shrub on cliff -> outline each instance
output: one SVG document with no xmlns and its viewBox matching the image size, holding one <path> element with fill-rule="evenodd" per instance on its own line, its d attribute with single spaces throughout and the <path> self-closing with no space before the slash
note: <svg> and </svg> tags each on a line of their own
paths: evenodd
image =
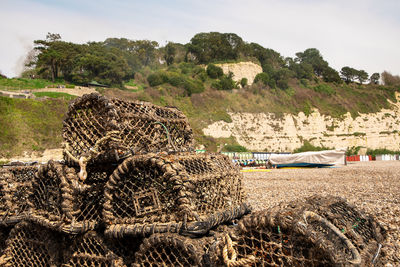
<svg viewBox="0 0 400 267">
<path fill-rule="evenodd" d="M 240 80 L 240 84 L 243 89 L 245 86 L 247 86 L 248 82 L 248 79 L 247 78 L 243 78 Z"/>
<path fill-rule="evenodd" d="M 166 72 L 160 71 L 149 75 L 147 79 L 151 87 L 152 86 L 157 86 L 166 83 L 168 83 L 173 86 L 183 88 L 188 96 L 192 95 L 194 93 L 200 93 L 204 91 L 204 86 L 202 82 L 198 80 L 192 79 L 183 74 L 175 72 Z"/>
<path fill-rule="evenodd" d="M 213 64 L 209 64 L 207 67 L 207 74 L 210 78 L 215 79 L 219 78 L 223 76 L 223 72 L 222 68 L 219 67 Z"/>
<path fill-rule="evenodd" d="M 167 82 L 168 81 L 168 77 L 167 77 L 166 73 L 162 72 L 157 72 L 150 74 L 147 78 L 148 83 L 149 81 L 149 85 L 153 87 L 156 86 L 160 85 Z"/>
</svg>

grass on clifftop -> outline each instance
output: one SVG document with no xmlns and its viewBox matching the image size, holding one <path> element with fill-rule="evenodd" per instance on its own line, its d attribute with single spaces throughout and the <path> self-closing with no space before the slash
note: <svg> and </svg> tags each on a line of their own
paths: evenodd
<svg viewBox="0 0 400 267">
<path fill-rule="evenodd" d="M 76 98 L 78 96 L 71 95 L 67 93 L 57 92 L 34 92 L 33 94 L 37 97 L 44 97 L 57 98 L 61 98 L 67 100 L 72 100 Z"/>
<path fill-rule="evenodd" d="M 38 89 L 48 87 L 54 87 L 54 88 L 61 84 L 61 85 L 65 85 L 66 83 L 62 80 L 57 80 L 56 82 L 52 82 L 48 80 L 42 79 L 17 78 L 1 78 L 0 76 L 0 90 L 21 90 L 34 89 Z"/>
<path fill-rule="evenodd" d="M 62 140 L 61 134 L 62 130 L 62 120 L 67 110 L 68 101 L 60 99 L 52 99 L 40 101 L 29 99 L 17 99 L 2 97 L 0 95 L 0 157 L 10 157 L 16 155 L 20 155 L 25 151 L 41 151 L 48 148 L 60 148 Z"/>
</svg>

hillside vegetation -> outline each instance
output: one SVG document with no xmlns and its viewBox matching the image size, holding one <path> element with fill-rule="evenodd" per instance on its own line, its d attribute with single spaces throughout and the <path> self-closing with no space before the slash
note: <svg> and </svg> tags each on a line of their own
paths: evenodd
<svg viewBox="0 0 400 267">
<path fill-rule="evenodd" d="M 60 148 L 62 140 L 61 136 L 62 124 L 62 120 L 64 115 L 67 110 L 67 101 L 59 99 L 49 100 L 16 99 L 8 98 L 0 96 L 0 157 L 9 157 L 22 154 L 25 151 L 42 151 L 47 148 Z"/>
<path fill-rule="evenodd" d="M 31 89 L 59 84 L 72 85 L 86 85 L 93 81 L 108 85 L 110 88 L 98 88 L 99 93 L 112 97 L 119 97 L 125 99 L 146 101 L 165 106 L 176 106 L 187 115 L 195 133 L 196 140 L 211 150 L 215 150 L 217 142 L 237 146 L 234 138 L 218 140 L 203 135 L 202 129 L 211 123 L 220 120 L 231 122 L 228 112 L 273 112 L 278 117 L 286 113 L 294 113 L 303 112 L 309 115 L 314 107 L 324 114 L 339 118 L 348 111 L 354 117 L 361 113 L 377 112 L 381 109 L 390 107 L 388 100 L 395 101 L 394 93 L 400 90 L 400 78 L 387 72 L 369 74 L 364 71 L 345 66 L 339 71 L 332 69 L 316 48 L 310 48 L 296 54 L 295 58 L 285 58 L 277 52 L 255 43 L 247 43 L 234 33 L 197 33 L 187 45 L 170 42 L 165 47 L 160 47 L 157 42 L 146 40 L 131 40 L 123 38 L 109 38 L 102 42 L 79 44 L 62 41 L 58 34 L 48 34 L 45 40 L 35 40 L 35 48 L 27 56 L 27 68 L 20 79 L 8 79 L 0 76 L 0 89 Z M 61 121 L 67 106 L 67 100 L 56 99 L 44 101 L 9 99 L 2 97 L 0 101 L 0 155 L 13 155 L 28 150 L 38 150 L 50 147 L 59 147 L 61 140 Z M 260 65 L 263 72 L 256 76 L 252 85 L 244 78 L 239 81 L 234 81 L 232 73 L 224 73 L 217 63 L 232 63 L 250 61 Z M 58 96 L 47 92 L 47 96 L 56 97 Z"/>
</svg>

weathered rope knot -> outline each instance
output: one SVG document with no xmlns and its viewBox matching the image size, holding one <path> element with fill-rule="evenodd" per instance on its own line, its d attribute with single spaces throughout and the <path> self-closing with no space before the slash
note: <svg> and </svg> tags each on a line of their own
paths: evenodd
<svg viewBox="0 0 400 267">
<path fill-rule="evenodd" d="M 246 257 L 241 259 L 237 260 L 237 254 L 235 248 L 234 250 L 234 246 L 236 243 L 232 241 L 230 236 L 227 233 L 224 238 L 225 242 L 225 245 L 222 252 L 225 265 L 228 267 L 246 266 L 250 266 L 251 264 L 255 262 L 256 258 L 252 255 Z"/>
</svg>

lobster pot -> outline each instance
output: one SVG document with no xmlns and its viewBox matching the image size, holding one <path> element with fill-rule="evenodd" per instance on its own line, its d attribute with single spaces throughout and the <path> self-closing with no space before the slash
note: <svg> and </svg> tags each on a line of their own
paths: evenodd
<svg viewBox="0 0 400 267">
<path fill-rule="evenodd" d="M 36 174 L 32 184 L 32 191 L 29 198 L 30 211 L 27 217 L 30 220 L 54 230 L 72 234 L 80 233 L 95 228 L 98 222 L 88 218 L 98 218 L 98 211 L 94 212 L 93 209 L 98 209 L 98 203 L 88 202 L 93 199 L 93 194 L 97 197 L 100 193 L 93 189 L 91 186 L 80 183 L 75 169 L 53 161 L 49 161 L 48 163 L 41 166 Z"/>
<path fill-rule="evenodd" d="M 203 225 L 197 224 L 191 230 L 205 231 L 225 221 L 231 220 L 241 216 L 249 210 L 243 202 L 242 181 L 242 176 L 238 169 L 234 167 L 226 156 L 219 154 L 202 154 L 180 153 L 174 154 L 161 153 L 135 156 L 127 159 L 116 169 L 110 177 L 105 187 L 105 201 L 103 214 L 106 224 L 112 226 L 108 229 L 118 236 L 123 233 L 138 234 L 143 234 L 168 231 L 177 232 L 183 227 L 190 228 L 190 223 L 203 221 Z"/>
<path fill-rule="evenodd" d="M 363 264 L 368 265 L 372 263 L 376 264 L 379 259 L 379 250 L 385 239 L 385 232 L 381 225 L 371 216 L 347 202 L 345 199 L 333 196 L 320 196 L 316 195 L 306 199 L 305 204 L 308 210 L 310 210 L 325 218 L 336 226 L 345 236 L 349 238 L 359 251 L 363 261 Z"/>
<path fill-rule="evenodd" d="M 89 231 L 83 235 L 73 236 L 67 249 L 64 253 L 62 266 L 68 267 L 83 266 L 116 266 L 114 267 L 124 266 L 121 258 L 117 257 L 107 245 L 101 235 L 100 235 L 93 231 Z"/>
<path fill-rule="evenodd" d="M 212 246 L 209 254 L 213 266 L 344 266 L 355 264 L 360 264 L 360 256 L 357 250 L 347 238 L 334 226 L 326 220 L 314 213 L 310 212 L 306 212 L 299 214 L 288 213 L 284 210 L 279 212 L 268 210 L 249 215 L 240 220 L 237 226 L 230 229 L 223 237 L 219 238 L 216 245 Z"/>
<path fill-rule="evenodd" d="M 82 156 L 89 160 L 89 164 L 103 162 L 116 162 L 121 158 L 133 153 L 137 154 L 151 152 L 173 150 L 183 151 L 192 149 L 193 141 L 193 135 L 192 130 L 185 115 L 176 108 L 156 106 L 150 103 L 138 102 L 130 102 L 117 99 L 108 99 L 96 93 L 92 93 L 76 99 L 70 104 L 68 112 L 63 124 L 63 135 L 66 145 L 64 152 L 66 161 L 76 164 Z"/>
<path fill-rule="evenodd" d="M 6 243 L 6 247 L 0 260 L 0 263 L 3 263 L 2 266 L 12 267 L 31 266 L 58 266 L 60 262 L 60 237 L 55 233 L 48 229 L 38 225 L 26 222 L 20 222 L 12 229 Z"/>
<path fill-rule="evenodd" d="M 33 177 L 37 171 L 38 167 L 34 166 L 18 166 L 16 167 L 12 167 L 0 169 L 0 223 L 4 225 L 12 225 L 19 222 L 24 218 L 28 209 L 28 198 L 31 191 Z"/>
<path fill-rule="evenodd" d="M 74 219 L 78 225 L 85 225 L 89 228 L 93 229 L 102 222 L 102 214 L 104 202 L 104 187 L 109 177 L 115 168 L 111 164 L 104 166 L 90 167 L 88 170 L 88 177 L 83 181 L 75 182 L 75 185 L 72 184 L 73 190 L 75 192 L 73 200 L 75 209 Z M 77 178 L 79 170 L 74 169 L 72 176 Z M 78 179 L 73 180 L 77 181 Z"/>
<path fill-rule="evenodd" d="M 203 256 L 205 253 L 204 249 L 210 241 L 209 238 L 193 239 L 175 234 L 155 234 L 150 237 L 145 239 L 139 250 L 136 254 L 136 258 L 135 262 L 132 266 L 136 267 L 143 266 L 203 266 Z"/>
</svg>

